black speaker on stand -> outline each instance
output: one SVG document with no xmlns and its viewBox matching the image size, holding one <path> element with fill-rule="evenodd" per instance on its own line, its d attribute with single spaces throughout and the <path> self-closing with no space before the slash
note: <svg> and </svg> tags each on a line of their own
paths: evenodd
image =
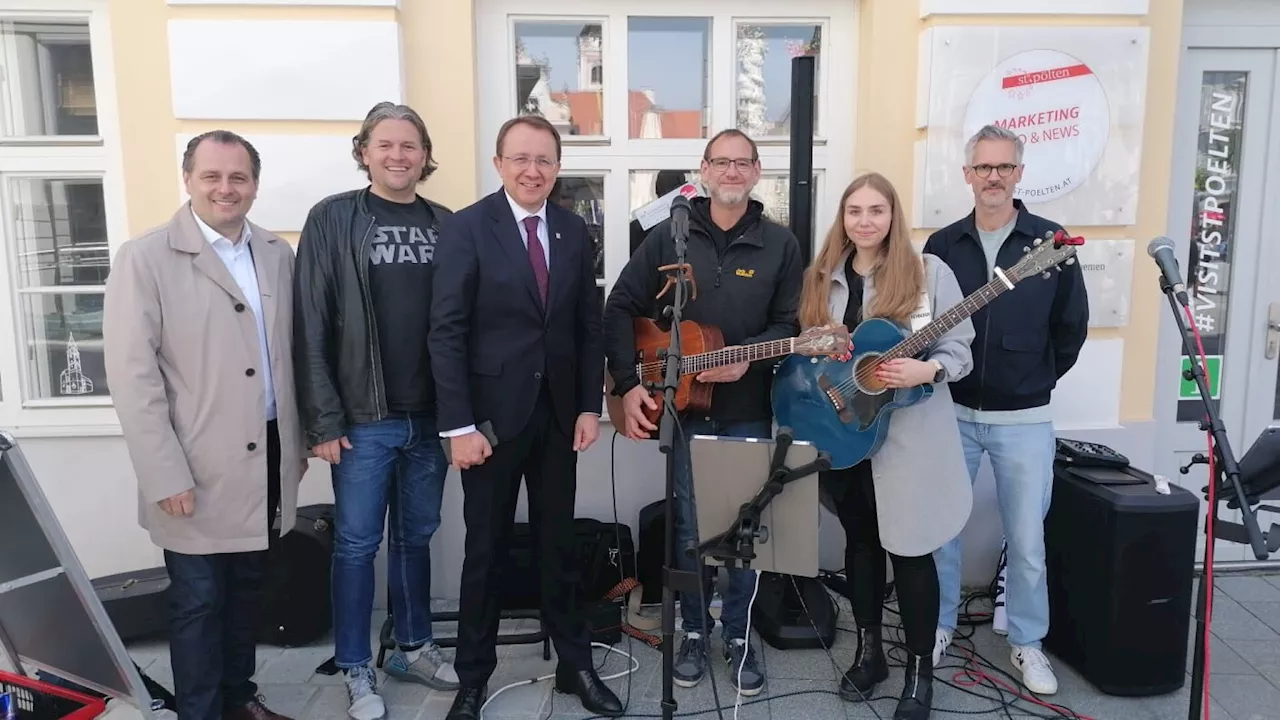
<svg viewBox="0 0 1280 720">
<path fill-rule="evenodd" d="M 789 203 L 790 229 L 799 241 L 804 265 L 808 265 L 813 255 L 813 146 L 816 102 L 815 91 L 816 59 L 815 55 L 802 55 L 792 60 L 791 93 L 789 184 Z"/>
</svg>

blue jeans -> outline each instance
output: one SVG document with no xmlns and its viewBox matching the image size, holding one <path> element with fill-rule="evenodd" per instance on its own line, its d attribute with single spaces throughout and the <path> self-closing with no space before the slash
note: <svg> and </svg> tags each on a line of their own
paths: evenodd
<svg viewBox="0 0 1280 720">
<path fill-rule="evenodd" d="M 371 662 L 371 619 L 374 597 L 374 561 L 383 538 L 385 518 L 389 517 L 390 532 L 388 570 L 395 641 L 402 647 L 414 648 L 432 641 L 430 540 L 439 526 L 444 483 L 448 467 L 432 416 L 400 416 L 350 427 L 346 434 L 353 448 L 343 450 L 338 464 L 331 467 L 336 509 L 331 591 L 334 611 L 335 661 L 339 668 L 357 667 Z"/>
<path fill-rule="evenodd" d="M 772 421 L 721 422 L 686 417 L 681 419 L 683 442 L 677 441 L 673 446 L 675 466 L 674 479 L 676 506 L 674 542 L 679 570 L 696 572 L 700 561 L 683 553 L 683 549 L 698 542 L 696 512 L 689 445 L 690 438 L 696 434 L 746 438 L 771 438 Z M 743 639 L 746 635 L 748 605 L 755 586 L 756 571 L 738 568 L 727 570 L 729 586 L 722 599 L 721 621 L 724 640 Z M 695 593 L 681 593 L 679 598 L 684 631 L 706 635 L 715 623 L 709 612 L 712 595 L 712 584 L 717 568 L 707 566 L 703 572 L 703 597 Z M 767 479 L 762 476 L 761 485 Z"/>
<path fill-rule="evenodd" d="M 1053 462 L 1055 450 L 1055 434 L 1051 423 L 1000 425 L 959 421 L 959 428 L 971 481 L 976 481 L 982 453 L 986 451 L 991 462 L 1008 554 L 1006 605 L 1010 645 L 1039 648 L 1049 626 L 1049 611 L 1045 565 L 1044 522 L 1052 498 Z M 960 597 L 961 543 L 958 537 L 935 552 L 940 589 L 939 627 L 952 631 L 956 628 Z"/>
</svg>

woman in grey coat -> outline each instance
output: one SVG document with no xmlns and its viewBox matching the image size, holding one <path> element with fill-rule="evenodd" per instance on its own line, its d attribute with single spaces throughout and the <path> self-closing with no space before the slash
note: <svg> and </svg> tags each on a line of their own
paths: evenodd
<svg viewBox="0 0 1280 720">
<path fill-rule="evenodd" d="M 923 359 L 905 358 L 883 362 L 875 374 L 878 381 L 891 389 L 932 383 L 934 391 L 930 399 L 893 413 L 884 443 L 874 456 L 850 468 L 823 473 L 820 482 L 833 501 L 846 535 L 846 571 L 851 605 L 858 625 L 858 644 L 854 662 L 841 680 L 840 695 L 850 701 L 865 700 L 889 673 L 881 642 L 882 601 L 886 583 L 886 550 L 892 563 L 909 656 L 904 687 L 894 718 L 900 720 L 925 720 L 931 711 L 932 650 L 940 597 L 932 552 L 960 533 L 967 521 L 972 503 L 971 487 L 947 382 L 963 378 L 972 368 L 970 345 L 975 333 L 967 318 L 937 341 Z M 865 318 L 880 317 L 916 331 L 963 299 L 951 269 L 935 257 L 915 253 L 897 192 L 884 176 L 871 172 L 855 179 L 841 196 L 840 211 L 813 265 L 807 271 L 801 296 L 800 323 L 804 328 L 842 322 L 852 330 Z"/>
</svg>

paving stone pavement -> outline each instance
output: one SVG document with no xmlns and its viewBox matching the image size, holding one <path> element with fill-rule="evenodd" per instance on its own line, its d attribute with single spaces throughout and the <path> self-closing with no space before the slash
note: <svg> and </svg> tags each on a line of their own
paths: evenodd
<svg viewBox="0 0 1280 720">
<path fill-rule="evenodd" d="M 1280 720 L 1280 575 L 1223 575 L 1216 577 L 1215 608 L 1211 646 L 1211 717 L 1215 720 Z M 855 644 L 852 633 L 840 632 L 831 650 L 780 650 L 757 644 L 768 679 L 765 692 L 741 705 L 738 720 L 891 717 L 903 680 L 900 667 L 893 670 L 870 704 L 846 704 L 835 693 L 838 677 L 851 662 Z M 346 694 L 340 678 L 314 672 L 333 653 L 329 639 L 310 647 L 287 649 L 259 647 L 257 679 L 270 707 L 297 720 L 343 720 L 346 716 Z M 1179 720 L 1187 717 L 1190 679 L 1181 690 L 1159 697 L 1126 698 L 1103 695 L 1064 662 L 1053 660 L 1060 691 L 1046 700 L 1093 720 Z M 994 718 L 1071 717 L 1021 701 L 1006 714 L 990 689 L 972 688 L 985 697 L 974 696 L 958 685 L 964 680 L 965 650 L 954 648 L 934 677 L 952 682 L 952 687 L 935 681 L 934 718 Z M 483 714 L 487 720 L 569 719 L 590 717 L 573 697 L 552 692 L 549 681 L 508 689 L 493 699 Z M 632 674 L 607 681 L 628 706 L 627 717 L 661 717 L 661 655 L 656 649 L 625 638 L 618 648 L 635 654 L 639 667 Z M 443 720 L 454 695 L 389 681 L 379 672 L 389 720 Z M 509 645 L 499 647 L 499 665 L 490 685 L 491 693 L 511 683 L 553 673 L 556 660 L 543 661 L 541 645 Z M 129 652 L 149 676 L 171 689 L 172 678 L 164 639 L 131 642 Z M 1012 675 L 1007 642 L 987 626 L 978 627 L 969 639 L 958 644 Z M 679 717 L 718 718 L 712 683 L 705 681 L 694 690 L 675 689 Z M 715 683 L 726 718 L 734 717 L 734 699 L 724 662 L 714 662 Z M 601 676 L 619 673 L 631 665 L 625 658 L 597 648 L 594 653 Z M 533 621 L 503 621 L 502 633 L 530 630 Z M 437 637 L 453 636 L 455 623 L 436 623 Z M 847 604 L 841 607 L 840 627 L 853 628 Z M 1193 621 L 1187 640 L 1189 669 L 1195 629 Z M 373 648 L 383 616 L 375 614 Z M 890 651 L 891 663 L 900 665 L 901 650 Z M 456 609 L 456 604 L 436 603 L 438 611 Z M 889 630 L 888 639 L 900 640 L 896 631 Z"/>
</svg>

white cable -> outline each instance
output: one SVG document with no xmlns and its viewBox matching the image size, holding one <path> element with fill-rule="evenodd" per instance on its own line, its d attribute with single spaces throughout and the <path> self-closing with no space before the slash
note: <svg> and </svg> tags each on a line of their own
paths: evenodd
<svg viewBox="0 0 1280 720">
<path fill-rule="evenodd" d="M 742 673 L 749 650 L 749 643 L 753 605 L 758 593 L 761 575 L 759 570 L 755 570 L 755 580 L 753 592 L 747 608 L 746 625 L 742 658 L 739 664 L 736 684 L 737 692 L 734 709 L 734 720 L 738 720 L 738 716 L 742 698 L 741 688 L 742 680 Z"/>
<path fill-rule="evenodd" d="M 610 675 L 601 677 L 600 680 L 605 681 L 619 678 L 636 672 L 639 668 L 639 662 L 635 657 L 615 647 L 596 642 L 591 642 L 592 647 L 598 647 L 610 652 L 616 653 L 631 660 L 632 665 L 629 669 Z M 512 683 L 503 687 L 490 695 L 481 708 L 480 715 L 483 719 L 484 709 L 499 695 L 503 692 L 520 686 L 529 685 L 555 678 L 555 672 L 545 675 Z"/>
</svg>

